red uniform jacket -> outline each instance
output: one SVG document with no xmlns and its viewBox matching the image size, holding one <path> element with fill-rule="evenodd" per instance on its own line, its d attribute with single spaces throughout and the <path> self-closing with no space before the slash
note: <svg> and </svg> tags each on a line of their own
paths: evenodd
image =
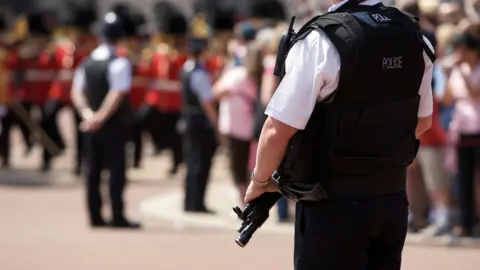
<svg viewBox="0 0 480 270">
<path fill-rule="evenodd" d="M 79 49 L 75 49 L 74 45 L 69 43 L 60 44 L 56 49 L 53 60 L 53 64 L 55 69 L 56 74 L 49 93 L 49 98 L 60 102 L 64 104 L 71 104 L 71 92 L 72 82 L 74 75 L 75 70 L 78 66 L 88 55 L 88 53 Z"/>
<path fill-rule="evenodd" d="M 147 90 L 149 86 L 150 80 L 151 75 L 150 74 L 151 69 L 150 60 L 145 59 L 141 59 L 137 63 L 133 65 L 133 71 L 132 86 L 130 96 L 131 103 L 134 109 L 138 109 L 144 102 L 147 94 Z"/>
<path fill-rule="evenodd" d="M 23 74 L 23 80 L 18 91 L 20 101 L 31 103 L 37 105 L 42 106 L 47 102 L 52 83 L 55 78 L 54 54 L 46 51 L 41 53 L 39 57 L 34 57 L 26 59 L 24 58 L 18 58 L 18 68 Z"/>
<path fill-rule="evenodd" d="M 159 111 L 167 113 L 180 112 L 181 108 L 181 86 L 180 77 L 184 63 L 188 60 L 186 55 L 170 55 L 158 51 L 153 54 L 151 64 L 151 75 L 152 77 L 151 86 L 146 97 L 147 104 L 151 105 L 158 109 Z"/>
<path fill-rule="evenodd" d="M 0 73 L 1 71 L 0 78 L 0 104 L 5 104 L 10 102 L 12 97 L 13 92 L 15 88 L 15 73 L 17 62 L 17 58 L 16 51 L 10 47 L 4 46 L 0 43 Z"/>
<path fill-rule="evenodd" d="M 439 108 L 438 104 L 434 100 L 434 104 L 432 116 L 432 124 L 431 128 L 424 133 L 420 138 L 421 147 L 422 146 L 441 147 L 445 145 L 447 141 L 447 137 L 445 132 L 442 127 L 440 121 L 439 112 Z"/>
<path fill-rule="evenodd" d="M 129 95 L 131 104 L 133 108 L 137 109 L 143 104 L 149 84 L 150 72 L 150 67 L 151 69 L 150 62 L 146 59 L 142 59 L 132 63 L 132 83 L 131 90 Z M 117 56 L 122 57 L 128 57 L 128 49 L 124 47 L 119 47 L 117 50 Z"/>
</svg>

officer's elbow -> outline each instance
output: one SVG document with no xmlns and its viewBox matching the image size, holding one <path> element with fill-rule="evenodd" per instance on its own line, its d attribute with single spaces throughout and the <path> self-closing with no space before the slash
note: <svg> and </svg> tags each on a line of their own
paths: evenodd
<svg viewBox="0 0 480 270">
<path fill-rule="evenodd" d="M 265 123 L 263 128 L 261 137 L 272 142 L 274 144 L 282 145 L 284 144 L 286 145 L 290 139 L 298 130 L 271 117 L 268 117 Z"/>
<path fill-rule="evenodd" d="M 427 116 L 429 117 L 422 117 L 418 118 L 418 122 L 415 133 L 416 133 L 416 137 L 418 138 L 425 132 L 431 128 L 432 124 L 432 116 Z"/>
</svg>

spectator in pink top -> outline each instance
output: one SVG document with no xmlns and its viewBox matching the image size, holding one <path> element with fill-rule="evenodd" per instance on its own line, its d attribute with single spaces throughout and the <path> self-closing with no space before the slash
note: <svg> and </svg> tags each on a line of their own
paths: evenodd
<svg viewBox="0 0 480 270">
<path fill-rule="evenodd" d="M 254 104 L 257 98 L 258 87 L 262 74 L 262 59 L 259 50 L 255 44 L 249 44 L 247 48 L 247 53 L 244 63 L 226 71 L 214 86 L 214 93 L 216 97 L 220 102 L 219 115 L 219 128 L 220 134 L 226 136 L 230 159 L 230 169 L 239 193 L 242 204 L 248 184 L 248 164 L 250 152 L 250 147 L 253 137 L 253 120 Z"/>
<path fill-rule="evenodd" d="M 447 85 L 447 94 L 450 98 L 452 102 L 455 101 L 455 106 L 453 114 L 453 118 L 450 124 L 450 130 L 454 135 L 458 143 L 457 152 L 457 159 L 459 179 L 459 202 L 461 218 L 460 217 L 461 236 L 473 236 L 475 224 L 474 223 L 474 193 L 475 171 L 480 164 L 480 40 L 476 37 L 470 34 L 463 34 L 455 39 L 454 46 L 455 64 L 449 75 Z"/>
</svg>

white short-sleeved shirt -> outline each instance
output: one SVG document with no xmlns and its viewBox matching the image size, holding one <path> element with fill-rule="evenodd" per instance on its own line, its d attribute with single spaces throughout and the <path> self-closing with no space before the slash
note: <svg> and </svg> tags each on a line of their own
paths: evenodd
<svg viewBox="0 0 480 270">
<path fill-rule="evenodd" d="M 197 97 L 201 102 L 208 102 L 213 100 L 213 92 L 210 75 L 202 68 L 194 69 L 196 65 L 193 59 L 189 59 L 184 65 L 183 69 L 186 73 L 192 71 L 190 83 L 190 87 Z"/>
<path fill-rule="evenodd" d="M 129 92 L 131 88 L 132 80 L 132 69 L 130 61 L 124 57 L 118 57 L 112 61 L 109 65 L 108 70 L 108 79 L 110 87 L 109 91 Z M 102 44 L 93 51 L 91 55 L 92 59 L 97 60 L 106 60 L 114 53 L 115 49 L 107 44 Z M 75 72 L 72 84 L 72 88 L 76 91 L 84 91 L 86 82 L 85 77 L 85 71 L 83 67 L 79 67 Z"/>
<path fill-rule="evenodd" d="M 305 128 L 317 102 L 323 100 L 334 92 L 338 88 L 341 64 L 339 53 L 326 34 L 316 31 L 311 31 L 306 38 L 296 43 L 291 49 L 287 57 L 285 65 L 286 74 L 267 107 L 266 112 L 267 115 L 288 125 L 301 130 Z M 433 111 L 433 96 L 431 83 L 433 70 L 433 64 L 426 53 L 424 52 L 425 69 L 423 79 L 419 91 L 420 101 L 418 117 L 427 117 L 431 115 Z M 379 0 L 367 0 L 360 5 L 375 5 L 381 2 Z M 329 11 L 335 10 L 348 1 L 344 1 L 331 7 Z M 424 37 L 425 42 L 433 52 L 433 47 L 429 41 Z"/>
</svg>

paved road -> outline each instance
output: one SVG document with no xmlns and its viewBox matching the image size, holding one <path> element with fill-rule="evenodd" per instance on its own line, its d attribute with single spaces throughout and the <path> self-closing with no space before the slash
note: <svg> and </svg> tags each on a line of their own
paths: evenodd
<svg viewBox="0 0 480 270">
<path fill-rule="evenodd" d="M 169 162 L 165 157 L 148 159 L 143 170 L 130 173 L 131 184 L 127 194 L 129 216 L 144 221 L 145 229 L 138 232 L 103 230 L 91 230 L 86 225 L 81 181 L 71 177 L 69 168 L 70 162 L 69 153 L 56 164 L 56 172 L 46 175 L 40 175 L 35 170 L 38 164 L 39 150 L 28 158 L 23 158 L 20 147 L 15 153 L 15 166 L 19 169 L 10 171 L 0 171 L 0 270 L 129 270 L 133 269 L 150 270 L 184 270 L 188 269 L 205 270 L 238 270 L 242 269 L 257 270 L 292 270 L 292 239 L 291 235 L 270 230 L 257 234 L 247 248 L 243 249 L 236 246 L 233 241 L 237 234 L 233 230 L 216 226 L 196 226 L 195 217 L 181 225 L 156 215 L 144 215 L 144 206 L 156 198 L 169 196 L 178 192 L 181 177 L 172 180 L 165 176 L 166 167 L 159 165 Z M 480 249 L 441 248 L 408 245 L 404 254 L 404 270 L 478 270 L 480 263 Z M 226 174 L 223 164 L 224 160 L 220 157 L 213 175 L 214 179 L 213 185 L 221 188 L 226 182 L 221 180 Z"/>
</svg>

